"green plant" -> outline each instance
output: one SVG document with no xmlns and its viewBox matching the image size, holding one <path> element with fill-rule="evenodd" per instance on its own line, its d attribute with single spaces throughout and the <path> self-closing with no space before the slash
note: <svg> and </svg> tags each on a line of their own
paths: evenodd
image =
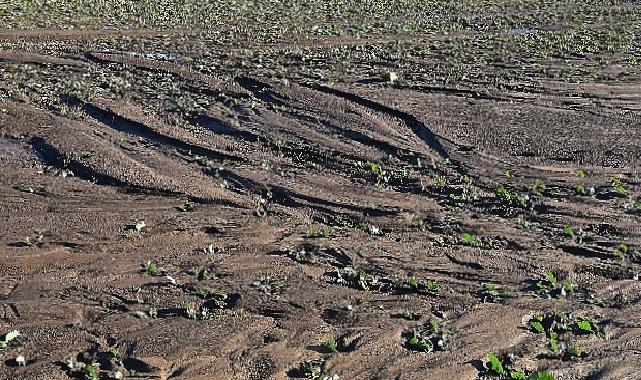
<svg viewBox="0 0 641 380">
<path fill-rule="evenodd" d="M 142 267 L 142 271 L 152 276 L 157 274 L 158 273 L 158 269 L 156 264 L 150 260 L 143 264 Z"/>
<path fill-rule="evenodd" d="M 622 195 L 626 195 L 628 191 L 627 190 L 624 185 L 621 179 L 616 177 L 612 179 L 612 185 L 617 193 L 617 194 Z"/>
<path fill-rule="evenodd" d="M 535 287 L 535 294 L 540 298 L 544 298 L 544 299 L 565 297 L 571 294 L 574 290 L 574 286 L 571 282 L 566 282 L 560 283 L 554 273 L 550 271 L 546 271 L 544 280 L 540 280 L 536 282 Z"/>
<path fill-rule="evenodd" d="M 571 237 L 574 236 L 574 230 L 572 226 L 568 225 L 567 225 L 563 227 L 563 235 L 567 237 Z"/>
<path fill-rule="evenodd" d="M 381 235 L 383 234 L 382 229 L 369 223 L 360 223 L 359 225 L 358 223 L 358 228 L 370 234 L 371 235 Z"/>
<path fill-rule="evenodd" d="M 318 231 L 315 227 L 311 226 L 308 229 L 306 236 L 309 238 L 314 238 L 319 236 L 319 232 Z"/>
<path fill-rule="evenodd" d="M 325 343 L 325 348 L 328 352 L 333 353 L 337 352 L 337 344 L 336 340 L 332 337 L 333 338 L 329 338 Z"/>
<path fill-rule="evenodd" d="M 546 314 L 540 314 L 535 316 L 530 320 L 529 325 L 532 331 L 538 334 L 545 334 L 548 340 L 549 347 L 552 352 L 557 353 L 561 351 L 562 345 L 560 342 L 561 336 L 571 332 L 575 334 L 593 334 L 604 339 L 604 334 L 593 321 L 587 318 L 578 319 L 573 321 L 569 314 L 563 313 L 548 313 Z M 578 351 L 570 349 L 565 352 L 566 356 L 582 356 L 581 350 Z"/>
<path fill-rule="evenodd" d="M 599 329 L 597 325 L 592 319 L 588 318 L 585 318 L 578 320 L 571 325 L 573 330 L 577 334 L 593 334 L 601 338 L 605 338 L 605 335 L 603 331 Z"/>
<path fill-rule="evenodd" d="M 529 197 L 526 193 L 522 195 L 515 192 L 511 192 L 505 187 L 501 186 L 495 191 L 495 195 L 502 200 L 503 204 L 509 207 L 528 208 Z"/>
<path fill-rule="evenodd" d="M 439 289 L 439 285 L 435 281 L 431 280 L 424 281 L 422 280 L 420 281 L 415 278 L 408 278 L 404 283 L 413 291 L 419 293 L 425 292 L 430 293 L 437 293 Z M 387 278 L 383 278 L 379 280 L 383 282 L 389 281 L 391 286 L 394 286 L 396 281 Z M 397 285 L 399 291 L 406 291 L 402 287 L 402 283 Z"/>
<path fill-rule="evenodd" d="M 584 179 L 586 175 L 583 169 L 578 169 L 576 173 L 576 176 L 581 179 Z"/>
<path fill-rule="evenodd" d="M 408 348 L 417 351 L 426 352 L 430 352 L 434 349 L 432 343 L 428 340 L 424 339 L 420 336 L 418 334 L 416 330 L 413 330 L 411 334 L 406 343 Z"/>
<path fill-rule="evenodd" d="M 431 352 L 435 350 L 444 350 L 452 333 L 450 330 L 441 327 L 438 322 L 434 320 L 430 320 L 429 322 L 412 330 L 412 331 L 409 335 L 405 345 L 410 350 L 425 352 Z"/>
<path fill-rule="evenodd" d="M 320 358 L 320 359 L 311 360 L 303 362 L 299 365 L 299 370 L 305 378 L 313 380 L 340 380 L 340 377 L 337 375 L 329 375 L 324 372 L 322 367 L 324 366 L 325 359 Z"/>
<path fill-rule="evenodd" d="M 430 292 L 438 292 L 440 287 L 438 283 L 435 282 L 437 281 L 428 280 L 426 284 L 426 289 Z"/>
<path fill-rule="evenodd" d="M 177 210 L 181 212 L 189 212 L 193 211 L 194 207 L 194 204 L 191 202 L 187 201 L 177 206 L 176 207 Z"/>
<path fill-rule="evenodd" d="M 505 370 L 501 361 L 494 353 L 489 353 L 487 356 L 487 367 L 491 374 L 502 376 L 505 372 Z"/>
<path fill-rule="evenodd" d="M 70 354 L 64 361 L 66 365 L 69 375 L 73 377 L 80 377 L 85 380 L 99 380 L 99 371 L 97 367 L 92 363 L 85 363 L 80 361 L 76 361 Z"/>
<path fill-rule="evenodd" d="M 518 229 L 525 229 L 530 227 L 531 225 L 531 223 L 527 220 L 526 219 L 521 217 L 518 221 L 516 227 Z"/>
<path fill-rule="evenodd" d="M 31 247 L 40 247 L 43 245 L 44 241 L 44 230 L 40 229 L 35 229 L 33 235 L 34 236 L 30 236 L 25 239 L 25 244 Z"/>
<path fill-rule="evenodd" d="M 582 358 L 586 355 L 585 354 L 580 348 L 576 347 L 570 347 L 565 350 L 565 356 L 571 358 L 578 359 Z"/>
<path fill-rule="evenodd" d="M 98 370 L 94 364 L 87 364 L 86 366 L 85 364 L 83 371 L 84 379 L 87 380 L 99 380 L 99 374 Z"/>
<path fill-rule="evenodd" d="M 556 379 L 551 372 L 547 371 L 539 371 L 528 376 L 527 380 L 556 380 Z"/>
<path fill-rule="evenodd" d="M 503 289 L 499 289 L 495 284 L 491 283 L 485 283 L 482 287 L 478 294 L 478 298 L 483 302 L 489 302 L 493 303 L 502 302 L 513 296 L 509 291 Z"/>
<path fill-rule="evenodd" d="M 476 242 L 476 237 L 470 233 L 466 232 L 461 235 L 463 244 L 470 246 L 473 246 Z"/>
<path fill-rule="evenodd" d="M 627 261 L 629 251 L 629 247 L 624 243 L 620 243 L 617 248 L 617 249 L 614 254 L 617 257 L 623 262 Z"/>
<path fill-rule="evenodd" d="M 511 175 L 509 170 L 507 169 L 505 169 L 503 173 L 504 178 L 506 179 L 510 179 Z"/>
<path fill-rule="evenodd" d="M 532 192 L 536 198 L 541 198 L 546 188 L 545 183 L 538 179 L 534 182 L 532 189 Z"/>
</svg>

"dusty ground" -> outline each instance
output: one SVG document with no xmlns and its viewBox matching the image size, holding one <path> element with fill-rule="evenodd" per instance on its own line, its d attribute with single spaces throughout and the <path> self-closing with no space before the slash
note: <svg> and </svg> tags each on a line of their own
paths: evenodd
<svg viewBox="0 0 641 380">
<path fill-rule="evenodd" d="M 496 353 L 508 373 L 549 371 L 558 379 L 641 379 L 641 255 L 641 183 L 641 7 L 634 2 L 511 2 L 503 8 L 487 1 L 420 5 L 404 2 L 376 17 L 377 7 L 351 13 L 345 8 L 297 19 L 296 32 L 283 20 L 279 25 L 225 22 L 224 12 L 195 26 L 121 18 L 90 19 L 81 31 L 81 15 L 71 14 L 72 24 L 59 31 L 63 17 L 39 20 L 35 9 L 5 7 L 5 29 L 0 30 L 0 324 L 0 337 L 16 329 L 22 334 L 0 350 L 2 379 L 67 379 L 86 375 L 66 366 L 67 358 L 100 368 L 99 378 L 218 379 L 283 379 L 291 377 L 358 379 L 500 379 L 487 366 L 488 353 Z M 424 351 L 410 341 L 413 329 L 432 346 Z M 546 332 L 537 333 L 530 320 L 542 314 Z M 568 313 L 566 322 L 548 322 L 553 313 Z M 399 74 L 395 82 L 382 79 L 388 71 Z M 325 342 L 334 338 L 338 352 L 330 352 Z M 299 11 L 283 3 L 290 17 Z M 592 332 L 577 327 L 586 321 Z"/>
</svg>

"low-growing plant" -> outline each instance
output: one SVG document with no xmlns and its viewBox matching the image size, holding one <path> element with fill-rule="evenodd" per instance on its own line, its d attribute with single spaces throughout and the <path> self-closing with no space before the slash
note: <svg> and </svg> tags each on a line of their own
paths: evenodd
<svg viewBox="0 0 641 380">
<path fill-rule="evenodd" d="M 325 342 L 324 346 L 326 350 L 330 353 L 336 353 L 337 351 L 337 344 L 336 340 L 332 337 L 331 337 Z"/>
<path fill-rule="evenodd" d="M 517 229 L 521 229 L 520 230 L 529 228 L 531 226 L 531 222 L 526 219 L 522 217 L 518 220 L 516 227 Z"/>
<path fill-rule="evenodd" d="M 530 199 L 528 194 L 519 194 L 515 192 L 508 190 L 506 187 L 502 186 L 496 189 L 495 194 L 502 202 L 505 206 L 510 207 L 522 208 L 524 209 L 528 207 Z"/>
<path fill-rule="evenodd" d="M 269 274 L 265 274 L 260 276 L 257 280 L 252 283 L 252 286 L 256 287 L 259 290 L 265 293 L 274 294 L 278 294 L 283 290 L 284 286 L 284 281 Z"/>
<path fill-rule="evenodd" d="M 73 377 L 79 377 L 85 380 L 99 380 L 99 370 L 94 363 L 87 363 L 80 361 L 75 360 L 73 356 L 69 355 L 65 360 L 66 365 L 68 374 Z"/>
<path fill-rule="evenodd" d="M 436 321 L 432 320 L 425 325 L 414 329 L 408 334 L 408 338 L 404 345 L 409 349 L 416 351 L 424 352 L 441 351 L 445 349 L 450 337 L 452 336 L 452 332 L 447 329 L 443 329 Z"/>
<path fill-rule="evenodd" d="M 318 230 L 315 228 L 316 227 L 310 226 L 307 231 L 306 236 L 308 238 L 315 238 L 319 236 L 320 234 Z"/>
<path fill-rule="evenodd" d="M 433 345 L 427 340 L 419 336 L 416 330 L 413 330 L 411 334 L 406 343 L 407 347 L 412 350 L 424 352 L 431 352 L 433 349 Z"/>
<path fill-rule="evenodd" d="M 482 287 L 478 292 L 478 297 L 481 302 L 499 303 L 504 301 L 512 297 L 511 292 L 501 289 L 492 283 L 485 283 Z"/>
<path fill-rule="evenodd" d="M 157 274 L 158 270 L 157 265 L 152 261 L 150 260 L 148 261 L 142 265 L 141 271 L 148 274 L 153 276 Z"/>
<path fill-rule="evenodd" d="M 537 297 L 545 299 L 556 298 L 560 298 L 565 297 L 573 293 L 574 289 L 574 285 L 570 282 L 559 282 L 556 275 L 550 271 L 545 272 L 545 279 L 537 281 L 535 285 L 535 293 Z"/>
<path fill-rule="evenodd" d="M 418 293 L 433 294 L 438 292 L 440 286 L 434 280 L 421 281 L 414 278 L 403 280 L 393 276 L 381 276 L 363 271 L 358 271 L 350 267 L 326 272 L 324 277 L 330 282 L 361 290 L 370 291 L 376 291 L 384 293 L 405 293 L 409 291 Z"/>
<path fill-rule="evenodd" d="M 540 314 L 535 316 L 530 320 L 529 325 L 532 331 L 538 334 L 545 334 L 548 340 L 549 349 L 556 354 L 560 354 L 564 345 L 561 340 L 564 334 L 572 333 L 577 334 L 593 334 L 598 337 L 602 338 L 606 337 L 603 332 L 594 321 L 588 318 L 573 319 L 568 313 L 548 313 L 546 314 Z"/>
<path fill-rule="evenodd" d="M 431 280 L 424 281 L 420 281 L 414 278 L 411 278 L 406 281 L 406 284 L 413 290 L 417 292 L 437 293 L 440 287 L 435 281 Z"/>
<path fill-rule="evenodd" d="M 44 233 L 45 231 L 41 229 L 38 229 L 34 230 L 33 235 L 26 238 L 24 242 L 27 246 L 34 247 L 41 247 L 44 243 Z"/>
<path fill-rule="evenodd" d="M 504 369 L 502 361 L 493 353 L 489 353 L 487 356 L 487 367 L 491 374 L 501 376 L 505 374 L 505 369 Z"/>
<path fill-rule="evenodd" d="M 464 232 L 461 236 L 462 241 L 464 245 L 472 246 L 476 244 L 476 238 L 473 234 L 466 232 Z"/>
<path fill-rule="evenodd" d="M 489 353 L 486 358 L 485 367 L 489 376 L 498 377 L 503 379 L 524 380 L 556 380 L 554 376 L 548 371 L 530 372 L 513 368 L 512 362 L 508 356 L 504 356 L 501 358 L 493 353 Z"/>
<path fill-rule="evenodd" d="M 325 373 L 323 369 L 325 361 L 325 359 L 320 358 L 318 359 L 306 361 L 301 363 L 298 370 L 305 378 L 313 380 L 340 380 L 340 377 L 337 375 L 330 375 Z"/>
<path fill-rule="evenodd" d="M 628 192 L 625 186 L 620 178 L 616 177 L 612 179 L 611 183 L 615 190 L 617 194 L 621 195 L 623 196 L 627 194 Z"/>
<path fill-rule="evenodd" d="M 567 359 L 579 359 L 583 358 L 587 356 L 585 352 L 579 348 L 575 346 L 576 347 L 568 347 L 564 352 L 564 358 Z"/>
<path fill-rule="evenodd" d="M 620 259 L 621 263 L 626 263 L 638 260 L 639 258 L 637 253 L 625 243 L 620 243 L 617 247 L 616 251 L 614 252 L 614 256 Z"/>
<path fill-rule="evenodd" d="M 531 191 L 534 197 L 538 199 L 542 197 L 546 187 L 543 181 L 536 179 L 532 187 L 532 191 Z"/>
<path fill-rule="evenodd" d="M 358 228 L 370 234 L 371 235 L 381 235 L 383 234 L 382 229 L 369 223 L 358 223 Z"/>
<path fill-rule="evenodd" d="M 177 206 L 176 207 L 177 210 L 181 212 L 190 212 L 194 210 L 194 204 L 191 202 L 187 201 Z"/>
</svg>

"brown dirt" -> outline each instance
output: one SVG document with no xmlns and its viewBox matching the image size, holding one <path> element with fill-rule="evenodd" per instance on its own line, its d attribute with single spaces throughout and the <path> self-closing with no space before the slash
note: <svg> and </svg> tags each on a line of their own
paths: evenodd
<svg viewBox="0 0 641 380">
<path fill-rule="evenodd" d="M 637 379 L 641 365 L 641 286 L 635 249 L 641 241 L 640 210 L 630 206 L 641 190 L 638 173 L 641 156 L 639 77 L 623 82 L 576 83 L 536 79 L 536 86 L 501 90 L 453 83 L 450 87 L 432 87 L 404 80 L 392 85 L 366 75 L 324 67 L 337 76 L 327 81 L 308 80 L 292 67 L 279 77 L 268 67 L 249 67 L 218 75 L 216 62 L 206 71 L 176 60 L 157 59 L 104 49 L 106 33 L 30 33 L 23 47 L 0 51 L 0 67 L 13 75 L 1 88 L 19 87 L 0 104 L 0 334 L 16 328 L 23 333 L 4 353 L 0 379 L 67 379 L 63 358 L 81 353 L 103 366 L 120 362 L 100 355 L 115 346 L 124 367 L 165 379 L 283 379 L 296 376 L 300 362 L 322 357 L 324 371 L 348 379 L 477 379 L 487 375 L 481 367 L 488 352 L 516 354 L 516 367 L 529 370 L 550 369 L 561 379 Z M 580 360 L 559 360 L 548 348 L 545 338 L 527 328 L 530 317 L 555 310 L 595 319 L 605 336 L 565 334 L 563 344 L 580 346 L 588 355 Z M 408 350 L 406 334 L 434 319 L 453 332 L 445 350 L 424 353 Z M 527 194 L 537 178 L 547 185 L 541 197 L 527 210 L 503 205 L 493 192 L 501 183 Z M 549 270 L 576 286 L 573 295 L 540 299 L 530 289 Z M 338 283 L 332 274 L 349 267 L 402 285 L 360 287 L 357 283 Z M 229 301 L 206 318 L 188 319 L 184 308 L 214 307 L 215 302 L 196 296 L 196 290 L 227 293 Z M 484 283 L 493 283 L 513 293 L 511 298 L 487 303 L 477 295 Z M 209 102 L 196 112 L 177 112 L 174 105 L 184 93 Z M 439 292 L 414 291 L 404 280 L 437 281 Z M 23 242 L 36 228 L 45 230 L 42 246 L 31 247 Z M 609 183 L 613 177 L 622 177 L 629 195 L 618 196 Z M 153 32 L 114 32 L 113 38 L 153 38 Z M 330 237 L 307 237 L 308 227 L 330 226 Z M 584 231 L 583 241 L 562 236 L 565 224 Z M 349 42 L 340 39 L 307 43 L 316 50 Z M 323 344 L 331 337 L 339 341 L 339 354 L 325 354 Z M 614 254 L 621 241 L 631 247 L 624 265 Z M 596 190 L 593 196 L 576 196 L 574 187 L 582 182 Z M 89 92 L 73 92 L 71 84 L 85 80 L 96 85 Z M 44 49 L 38 40 L 70 43 L 68 49 Z M 478 243 L 469 247 L 460 240 L 462 232 L 474 232 Z M 141 272 L 141 265 L 149 261 L 159 266 L 156 276 Z M 373 175 L 367 162 L 380 162 L 387 175 Z M 17 367 L 13 360 L 21 352 L 27 359 L 27 367 Z M 449 195 L 474 194 L 458 206 Z M 381 228 L 380 236 L 366 232 L 362 222 Z M 175 206 L 192 201 L 193 212 L 179 212 Z M 525 229 L 516 228 L 520 217 L 532 223 Z M 7 44 L 16 40 L 16 34 L 0 34 Z M 416 313 L 418 321 L 401 318 L 407 312 Z M 588 174 L 583 180 L 574 175 L 580 167 Z M 141 318 L 152 309 L 157 310 L 157 318 Z M 142 233 L 131 226 L 144 219 Z"/>
</svg>

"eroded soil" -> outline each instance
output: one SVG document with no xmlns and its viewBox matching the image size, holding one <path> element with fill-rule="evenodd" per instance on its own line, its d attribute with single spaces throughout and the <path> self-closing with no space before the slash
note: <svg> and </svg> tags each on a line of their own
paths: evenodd
<svg viewBox="0 0 641 380">
<path fill-rule="evenodd" d="M 640 194 L 641 108 L 638 6 L 632 2 L 593 6 L 606 17 L 590 24 L 595 30 L 591 42 L 566 36 L 585 29 L 567 20 L 546 19 L 529 30 L 494 25 L 481 14 L 488 27 L 419 33 L 377 33 L 258 38 L 246 32 L 224 33 L 197 29 L 5 30 L 0 35 L 0 334 L 16 329 L 22 334 L 1 351 L 0 379 L 69 379 L 65 358 L 99 364 L 104 379 L 118 371 L 132 378 L 185 379 L 280 379 L 310 376 L 300 364 L 315 358 L 324 373 L 346 379 L 497 379 L 484 367 L 488 353 L 512 357 L 512 367 L 528 373 L 548 369 L 559 379 L 639 379 L 641 372 Z M 552 349 L 546 333 L 535 333 L 529 322 L 537 314 L 567 312 L 573 322 L 589 318 L 601 334 L 567 331 L 559 337 L 560 349 Z M 427 337 L 431 320 L 448 331 L 444 346 L 422 353 L 407 345 L 413 329 Z M 336 339 L 338 353 L 329 353 L 324 343 Z M 385 72 L 399 73 L 397 82 L 381 79 Z M 567 353 L 575 346 L 584 352 L 578 359 Z M 514 8 L 515 15 L 535 14 L 530 9 Z M 552 272 L 559 283 L 546 283 L 546 272 Z M 14 360 L 21 354 L 27 361 L 23 367 Z M 572 7 L 548 14 L 578 12 Z M 496 189 L 509 193 L 502 200 Z"/>
</svg>

